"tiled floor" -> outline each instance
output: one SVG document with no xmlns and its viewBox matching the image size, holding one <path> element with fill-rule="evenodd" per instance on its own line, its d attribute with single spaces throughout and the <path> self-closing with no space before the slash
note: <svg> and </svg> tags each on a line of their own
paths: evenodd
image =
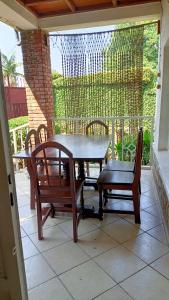
<svg viewBox="0 0 169 300">
<path fill-rule="evenodd" d="M 60 215 L 53 219 L 48 219 L 45 225 L 44 232 L 44 241 L 38 241 L 37 236 L 36 212 L 29 209 L 29 181 L 26 173 L 16 173 L 16 180 L 22 237 L 29 296 L 29 300 L 69 300 L 73 299 L 80 300 L 94 299 L 101 300 L 127 300 L 131 299 L 142 300 L 169 300 L 169 250 L 157 200 L 155 199 L 153 181 L 152 176 L 150 171 L 142 171 L 141 221 L 141 225 L 134 225 L 134 216 L 128 215 L 116 215 L 106 214 L 103 222 L 93 219 L 81 220 L 79 227 L 79 240 L 77 244 L 72 242 L 72 218 Z M 98 206 L 98 193 L 92 190 L 85 190 L 85 202 Z M 118 209 L 123 206 L 128 207 L 132 205 L 128 200 L 125 204 L 119 200 L 114 201 L 113 205 Z"/>
</svg>

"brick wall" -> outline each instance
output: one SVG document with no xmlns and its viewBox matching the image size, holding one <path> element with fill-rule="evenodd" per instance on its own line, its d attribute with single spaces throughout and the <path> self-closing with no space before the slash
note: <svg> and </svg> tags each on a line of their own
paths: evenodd
<svg viewBox="0 0 169 300">
<path fill-rule="evenodd" d="M 23 31 L 21 34 L 22 47 L 23 57 L 24 69 L 26 84 L 26 93 L 28 110 L 29 126 L 31 128 L 37 128 L 41 123 L 45 124 L 48 128 L 51 135 L 53 134 L 53 130 L 52 121 L 54 114 L 54 107 L 52 89 L 51 67 L 50 56 L 50 50 L 46 33 L 40 30 L 30 30 L 28 31 Z"/>
</svg>

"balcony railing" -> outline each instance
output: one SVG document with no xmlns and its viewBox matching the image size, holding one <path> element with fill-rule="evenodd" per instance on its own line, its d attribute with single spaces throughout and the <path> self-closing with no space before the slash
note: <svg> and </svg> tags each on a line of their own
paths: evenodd
<svg viewBox="0 0 169 300">
<path fill-rule="evenodd" d="M 149 166 L 151 165 L 151 147 L 153 139 L 154 117 L 150 116 L 123 116 L 119 117 L 104 117 L 92 118 L 88 117 L 80 118 L 68 118 L 58 117 L 54 120 L 55 126 L 55 132 L 63 134 L 85 134 L 85 129 L 88 123 L 94 120 L 100 120 L 104 122 L 108 126 L 109 130 L 109 135 L 111 135 L 111 145 L 109 151 L 109 157 L 113 159 L 117 159 L 131 161 L 134 159 L 135 151 L 136 147 L 136 143 L 138 128 L 142 126 L 144 134 L 143 155 L 142 164 Z"/>
<path fill-rule="evenodd" d="M 143 145 L 143 155 L 142 164 L 147 166 L 151 166 L 151 148 L 153 140 L 154 118 L 150 116 L 136 116 L 132 117 L 110 117 L 88 118 L 64 118 L 60 117 L 54 120 L 55 126 L 55 134 L 85 134 L 85 129 L 88 123 L 94 120 L 101 120 L 108 125 L 109 129 L 109 134 L 111 137 L 111 143 L 108 154 L 109 158 L 116 159 L 132 161 L 134 157 L 136 147 L 137 131 L 140 126 L 142 126 L 144 134 Z M 12 155 L 23 149 L 26 136 L 29 129 L 28 124 L 25 124 L 14 128 L 10 130 L 10 136 L 12 151 Z M 19 168 L 19 161 L 14 161 L 16 165 L 16 169 Z"/>
<path fill-rule="evenodd" d="M 25 139 L 29 129 L 28 123 L 14 128 L 9 130 L 10 135 L 10 139 L 11 145 L 12 154 L 15 154 L 23 149 L 24 149 L 24 147 Z M 18 160 L 14 160 L 14 164 L 15 164 L 17 170 L 19 167 L 19 162 Z"/>
</svg>

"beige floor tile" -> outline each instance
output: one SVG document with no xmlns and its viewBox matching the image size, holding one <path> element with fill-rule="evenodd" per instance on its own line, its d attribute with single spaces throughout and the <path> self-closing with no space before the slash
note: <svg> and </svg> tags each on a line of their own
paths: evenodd
<svg viewBox="0 0 169 300">
<path fill-rule="evenodd" d="M 24 230 L 28 235 L 37 232 L 37 217 L 35 216 L 32 217 L 28 219 L 25 219 L 20 221 L 22 226 Z"/>
<path fill-rule="evenodd" d="M 78 244 L 90 257 L 93 257 L 98 255 L 118 245 L 117 242 L 113 241 L 113 239 L 102 231 L 98 229 L 80 237 Z"/>
<path fill-rule="evenodd" d="M 128 296 L 126 292 L 123 291 L 121 287 L 117 286 L 114 287 L 106 292 L 95 298 L 95 300 L 132 300 L 132 298 Z"/>
<path fill-rule="evenodd" d="M 163 224 L 159 225 L 155 227 L 147 232 L 149 234 L 160 241 L 161 242 L 167 245 L 168 245 L 168 244 L 164 228 Z"/>
<path fill-rule="evenodd" d="M 139 236 L 123 244 L 123 246 L 127 248 L 131 251 L 133 251 L 136 255 L 142 259 L 147 263 L 151 263 L 152 262 L 161 256 L 165 254 L 169 251 L 169 249 L 168 247 L 146 233 L 144 233 Z"/>
<path fill-rule="evenodd" d="M 87 300 L 92 299 L 102 293 L 109 289 L 115 285 L 115 282 L 100 268 L 92 261 L 89 261 L 59 276 L 62 281 L 67 288 L 76 300 Z"/>
<path fill-rule="evenodd" d="M 56 278 L 54 278 L 49 281 L 33 289 L 29 292 L 29 300 L 72 300 L 72 298 L 70 295 L 59 280 Z"/>
<path fill-rule="evenodd" d="M 150 192 L 152 190 L 152 186 L 144 183 L 143 181 L 143 184 L 141 186 L 141 193 L 143 194 L 147 192 Z"/>
<path fill-rule="evenodd" d="M 133 225 L 126 221 L 122 219 L 116 221 L 111 224 L 105 226 L 101 229 L 109 235 L 115 240 L 120 243 L 122 243 L 133 238 L 134 237 L 138 235 L 142 232 L 137 226 Z"/>
<path fill-rule="evenodd" d="M 147 208 L 145 208 L 145 211 L 151 214 L 156 217 L 161 218 L 159 207 L 156 203 L 155 205 L 153 205 Z"/>
<path fill-rule="evenodd" d="M 140 198 L 140 205 L 141 209 L 145 209 L 155 204 L 155 203 L 154 199 L 153 199 L 149 197 L 145 196 L 145 194 L 142 194 Z"/>
<path fill-rule="evenodd" d="M 21 235 L 22 238 L 26 236 L 27 236 L 26 232 L 24 231 L 22 227 L 20 227 L 20 231 Z"/>
<path fill-rule="evenodd" d="M 81 234 L 85 234 L 89 232 L 98 228 L 99 224 L 97 226 L 97 223 L 91 222 L 90 219 L 88 219 L 90 220 L 86 219 L 85 220 L 81 219 L 78 228 L 78 236 L 83 235 Z M 73 225 L 72 220 L 69 220 L 69 221 L 62 223 L 58 225 L 63 231 L 71 237 L 73 236 Z"/>
<path fill-rule="evenodd" d="M 149 267 L 146 267 L 146 268 L 129 278 L 122 283 L 120 284 L 127 292 L 133 299 L 138 300 L 168 300 L 169 298 L 169 281 L 162 276 L 160 274 Z"/>
<path fill-rule="evenodd" d="M 150 230 L 151 229 L 162 223 L 162 221 L 160 217 L 154 216 L 151 214 L 143 210 L 142 212 L 141 210 L 141 221 L 140 228 L 144 231 Z"/>
<path fill-rule="evenodd" d="M 163 275 L 169 279 L 169 253 L 159 258 L 158 260 L 151 264 L 152 267 L 158 271 Z"/>
<path fill-rule="evenodd" d="M 121 200 L 117 202 L 112 204 L 111 201 L 108 201 L 107 205 L 105 206 L 109 209 L 122 210 L 133 210 L 133 205 L 132 201 L 122 200 Z"/>
<path fill-rule="evenodd" d="M 142 190 L 142 195 L 150 198 L 154 201 L 157 201 L 154 190 L 153 191 L 154 188 L 155 187 L 152 188 L 145 192 L 146 191 L 143 192 Z"/>
<path fill-rule="evenodd" d="M 28 219 L 36 215 L 36 210 L 33 209 L 33 210 L 30 209 L 30 205 L 27 205 L 23 206 L 19 208 L 19 216 L 21 224 L 23 220 L 24 221 L 26 219 Z"/>
<path fill-rule="evenodd" d="M 31 234 L 36 233 L 37 231 L 37 218 L 35 215 L 34 217 L 21 221 L 21 224 L 24 230 L 28 235 Z M 69 218 L 66 218 L 62 216 L 58 216 L 54 218 L 51 218 L 49 216 L 45 223 L 44 225 L 44 229 L 50 227 L 54 226 L 60 223 L 64 222 Z"/>
<path fill-rule="evenodd" d="M 25 268 L 27 280 L 28 289 L 31 289 L 51 279 L 56 276 L 56 275 L 49 266 L 45 260 L 42 256 L 43 255 L 38 255 L 34 256 L 25 260 Z"/>
<path fill-rule="evenodd" d="M 42 252 L 48 250 L 66 242 L 67 240 L 68 242 L 71 238 L 62 230 L 56 225 L 57 226 L 54 226 L 44 229 L 43 232 L 44 239 L 42 240 L 38 240 L 38 236 L 37 233 L 28 236 L 30 237 L 30 238 L 39 250 L 40 251 Z"/>
<path fill-rule="evenodd" d="M 135 256 L 132 252 L 121 246 L 112 249 L 101 255 L 94 258 L 95 262 L 97 262 L 112 278 L 114 280 L 119 283 L 121 281 L 127 278 L 141 269 L 147 265 L 142 261 L 142 260 Z"/>
<path fill-rule="evenodd" d="M 120 220 L 120 216 L 116 214 L 108 213 L 104 213 L 103 217 L 103 221 L 100 221 L 100 227 L 102 227 L 109 224 L 113 223 L 115 221 Z"/>
<path fill-rule="evenodd" d="M 19 208 L 26 205 L 30 205 L 30 195 L 27 193 L 23 193 L 17 192 L 17 203 Z"/>
<path fill-rule="evenodd" d="M 89 256 L 86 254 L 84 252 L 77 244 L 71 241 L 65 244 L 56 247 L 43 253 L 49 264 L 55 271 L 57 275 L 58 275 L 77 266 L 82 263 L 88 260 L 89 260 Z"/>
<path fill-rule="evenodd" d="M 39 252 L 32 242 L 29 238 L 29 237 L 26 236 L 22 238 L 22 245 L 23 249 L 24 259 L 26 259 L 33 256 L 37 254 L 39 254 Z"/>
</svg>

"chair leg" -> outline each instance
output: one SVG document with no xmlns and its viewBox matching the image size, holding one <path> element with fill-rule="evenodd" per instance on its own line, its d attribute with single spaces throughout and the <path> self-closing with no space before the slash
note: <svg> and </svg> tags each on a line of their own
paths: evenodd
<svg viewBox="0 0 169 300">
<path fill-rule="evenodd" d="M 141 181 L 139 181 L 139 192 L 141 196 Z"/>
<path fill-rule="evenodd" d="M 102 209 L 103 202 L 102 204 L 103 200 L 102 197 L 103 199 L 102 195 L 103 191 L 102 192 L 102 187 L 99 186 L 99 219 L 102 220 L 103 220 L 103 207 Z"/>
<path fill-rule="evenodd" d="M 88 178 L 90 175 L 89 164 L 90 163 L 86 162 L 86 172 Z"/>
<path fill-rule="evenodd" d="M 132 193 L 133 191 L 133 202 L 135 217 L 135 223 L 139 224 L 141 223 L 140 216 L 140 196 L 139 189 L 135 187 L 134 186 Z"/>
<path fill-rule="evenodd" d="M 100 173 L 102 170 L 102 162 L 100 162 Z"/>
<path fill-rule="evenodd" d="M 77 225 L 77 210 L 76 207 L 73 211 L 73 239 L 75 243 L 78 241 Z"/>
<path fill-rule="evenodd" d="M 38 230 L 38 239 L 41 240 L 43 239 L 43 235 L 42 224 L 42 209 L 41 204 L 38 200 L 37 203 L 37 216 Z"/>
<path fill-rule="evenodd" d="M 33 183 L 30 178 L 30 207 L 31 209 L 35 209 L 35 192 Z"/>
</svg>

